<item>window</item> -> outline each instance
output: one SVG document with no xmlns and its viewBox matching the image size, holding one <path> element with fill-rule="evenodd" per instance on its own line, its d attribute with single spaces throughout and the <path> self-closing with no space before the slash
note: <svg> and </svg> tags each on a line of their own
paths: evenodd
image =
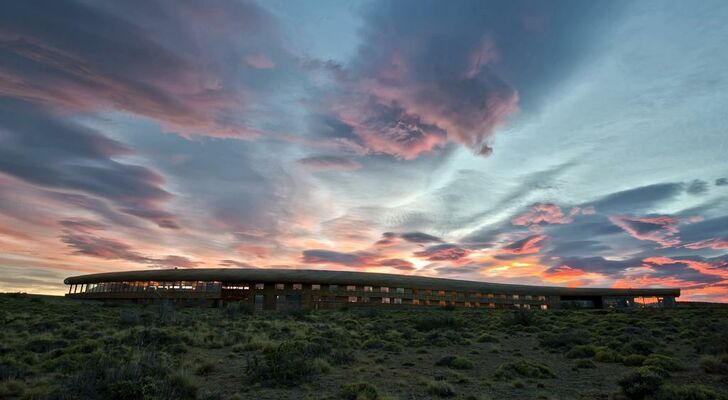
<svg viewBox="0 0 728 400">
<path fill-rule="evenodd" d="M 447 302 L 443 300 L 440 300 L 439 303 L 440 306 L 446 306 L 447 304 Z"/>
<path fill-rule="evenodd" d="M 347 285 L 346 288 L 347 291 L 356 291 L 356 286 L 354 285 Z"/>
<path fill-rule="evenodd" d="M 329 291 L 337 291 L 338 289 L 338 285 L 329 285 Z"/>
<path fill-rule="evenodd" d="M 532 300 L 532 296 L 530 295 L 525 295 L 524 299 L 527 300 Z"/>
<path fill-rule="evenodd" d="M 540 301 L 546 301 L 546 297 L 544 296 L 538 296 L 537 300 L 538 299 Z"/>
<path fill-rule="evenodd" d="M 311 290 L 319 290 L 321 289 L 321 285 L 319 284 L 312 284 L 311 286 Z"/>
<path fill-rule="evenodd" d="M 371 286 L 364 286 L 363 288 L 364 292 L 371 292 L 373 291 L 373 287 Z"/>
<path fill-rule="evenodd" d="M 368 303 L 370 302 L 370 298 L 365 296 L 363 297 L 361 297 L 361 302 L 364 303 Z"/>
<path fill-rule="evenodd" d="M 357 296 L 349 296 L 348 298 L 348 302 L 351 303 L 356 303 L 357 301 Z"/>
<path fill-rule="evenodd" d="M 380 291 L 383 293 L 389 293 L 389 287 L 382 287 L 381 286 Z"/>
<path fill-rule="evenodd" d="M 496 308 L 496 304 L 494 303 L 489 303 L 488 306 L 488 308 Z"/>
<path fill-rule="evenodd" d="M 432 295 L 432 291 L 431 289 L 427 289 L 426 288 L 425 293 L 427 296 L 431 296 Z"/>
<path fill-rule="evenodd" d="M 413 305 L 419 305 L 420 303 L 419 299 L 413 299 L 412 302 Z"/>
<path fill-rule="evenodd" d="M 512 297 L 514 300 L 518 300 L 519 299 L 519 295 L 517 294 L 513 294 Z"/>
<path fill-rule="evenodd" d="M 438 296 L 445 296 L 445 291 L 443 290 L 439 290 L 437 293 Z"/>
<path fill-rule="evenodd" d="M 301 290 L 302 288 L 302 284 L 298 283 L 294 283 L 292 286 L 293 290 Z"/>
<path fill-rule="evenodd" d="M 540 304 L 540 309 L 543 310 L 548 310 L 548 305 L 544 304 L 542 304 L 541 306 Z"/>
<path fill-rule="evenodd" d="M 263 290 L 264 288 L 264 284 L 262 283 L 256 283 L 255 285 L 255 289 L 258 290 Z"/>
<path fill-rule="evenodd" d="M 281 283 L 276 283 L 275 285 L 275 289 L 278 290 L 284 290 L 285 288 L 285 284 Z"/>
<path fill-rule="evenodd" d="M 389 304 L 391 300 L 389 297 L 383 297 L 382 299 L 382 303 L 387 304 Z"/>
<path fill-rule="evenodd" d="M 465 301 L 467 302 L 464 302 L 464 306 L 465 308 L 469 308 L 471 307 L 471 303 L 469 301 Z"/>
<path fill-rule="evenodd" d="M 404 288 L 396 288 L 396 293 L 403 294 L 404 292 Z"/>
<path fill-rule="evenodd" d="M 494 298 L 494 294 L 492 293 L 488 293 L 487 296 L 487 298 L 491 299 Z"/>
<path fill-rule="evenodd" d="M 517 303 L 516 303 L 513 305 L 517 308 L 521 308 L 521 304 Z"/>
<path fill-rule="evenodd" d="M 394 298 L 394 304 L 402 304 L 402 299 L 400 298 Z"/>
</svg>

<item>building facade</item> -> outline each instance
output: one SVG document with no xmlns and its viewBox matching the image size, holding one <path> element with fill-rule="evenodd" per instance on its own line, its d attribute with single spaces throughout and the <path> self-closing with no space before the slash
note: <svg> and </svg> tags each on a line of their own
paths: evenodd
<svg viewBox="0 0 728 400">
<path fill-rule="evenodd" d="M 397 306 L 421 307 L 506 308 L 548 309 L 561 308 L 615 308 L 649 306 L 672 307 L 680 293 L 679 288 L 633 289 L 609 288 L 573 288 L 503 284 L 403 275 L 341 271 L 279 269 L 164 269 L 94 274 L 70 277 L 63 281 L 69 286 L 68 297 L 74 298 L 147 303 L 163 299 L 190 305 L 220 306 L 231 303 L 238 303 L 259 310 L 281 310 L 295 308 L 318 309 L 370 306 L 392 307 Z"/>
</svg>

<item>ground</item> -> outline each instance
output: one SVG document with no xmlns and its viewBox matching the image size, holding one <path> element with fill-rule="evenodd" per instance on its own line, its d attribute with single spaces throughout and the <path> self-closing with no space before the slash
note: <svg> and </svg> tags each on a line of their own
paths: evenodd
<svg viewBox="0 0 728 400">
<path fill-rule="evenodd" d="M 683 306 L 673 309 L 557 311 L 363 309 L 306 312 L 302 311 L 252 313 L 235 306 L 220 309 L 178 308 L 168 304 L 141 306 L 107 304 L 59 298 L 22 295 L 0 295 L 0 398 L 39 399 L 385 399 L 639 399 L 676 400 L 727 399 L 728 387 L 728 308 Z"/>
</svg>

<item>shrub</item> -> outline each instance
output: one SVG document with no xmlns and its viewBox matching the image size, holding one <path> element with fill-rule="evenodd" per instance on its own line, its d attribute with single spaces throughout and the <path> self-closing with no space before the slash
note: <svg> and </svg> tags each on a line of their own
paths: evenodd
<svg viewBox="0 0 728 400">
<path fill-rule="evenodd" d="M 511 379 L 517 375 L 524 377 L 540 379 L 551 378 L 555 378 L 556 374 L 547 365 L 536 362 L 524 360 L 521 360 L 516 362 L 511 362 L 502 364 L 496 369 L 495 374 L 496 379 L 503 380 Z"/>
<path fill-rule="evenodd" d="M 686 369 L 683 363 L 679 360 L 675 358 L 658 354 L 651 354 L 644 360 L 643 365 L 648 366 L 658 367 L 662 369 L 670 372 L 674 372 L 681 371 Z"/>
<path fill-rule="evenodd" d="M 436 316 L 427 316 L 422 318 L 415 322 L 415 329 L 422 332 L 426 332 L 437 329 L 448 328 L 450 329 L 459 327 L 459 323 L 457 319 L 451 315 L 440 315 Z"/>
<path fill-rule="evenodd" d="M 702 356 L 699 363 L 701 369 L 705 372 L 711 374 L 723 374 L 728 373 L 728 364 L 724 362 L 719 358 L 715 356 Z"/>
<path fill-rule="evenodd" d="M 204 362 L 198 366 L 195 370 L 195 375 L 202 376 L 210 374 L 215 368 L 215 364 L 211 362 L 207 361 L 209 362 Z"/>
<path fill-rule="evenodd" d="M 644 361 L 646 358 L 645 356 L 636 354 L 632 354 L 625 357 L 624 357 L 622 361 L 624 365 L 629 366 L 642 366 Z"/>
<path fill-rule="evenodd" d="M 661 373 L 649 368 L 642 368 L 637 371 L 631 373 L 621 378 L 618 383 L 622 391 L 628 399 L 639 400 L 643 399 L 647 396 L 654 394 L 658 391 L 665 378 Z"/>
<path fill-rule="evenodd" d="M 495 343 L 500 342 L 498 338 L 490 334 L 484 333 L 477 338 L 477 342 L 484 343 Z"/>
<path fill-rule="evenodd" d="M 655 346 L 654 342 L 641 339 L 636 339 L 638 340 L 633 340 L 625 344 L 622 348 L 622 352 L 625 354 L 638 354 L 646 356 L 652 353 Z"/>
<path fill-rule="evenodd" d="M 450 397 L 455 395 L 455 392 L 451 385 L 444 381 L 431 381 L 427 383 L 427 393 L 441 397 Z"/>
<path fill-rule="evenodd" d="M 610 363 L 619 362 L 623 359 L 615 351 L 607 349 L 601 349 L 597 350 L 594 356 L 594 359 L 599 362 Z"/>
<path fill-rule="evenodd" d="M 283 342 L 278 347 L 264 351 L 262 358 L 257 355 L 249 358 L 246 368 L 246 372 L 251 381 L 258 382 L 274 386 L 292 386 L 299 383 L 302 380 L 315 372 L 312 362 L 312 358 L 305 350 L 304 344 L 300 342 Z"/>
<path fill-rule="evenodd" d="M 466 358 L 457 356 L 444 356 L 434 364 L 437 366 L 445 366 L 450 368 L 462 370 L 467 369 L 471 369 L 475 367 L 472 361 Z"/>
<path fill-rule="evenodd" d="M 595 356 L 596 352 L 594 346 L 590 345 L 576 345 L 570 350 L 566 353 L 566 357 L 571 359 L 576 358 L 590 358 Z"/>
<path fill-rule="evenodd" d="M 727 397 L 712 389 L 699 384 L 677 385 L 665 385 L 661 387 L 657 394 L 651 397 L 651 400 L 725 400 Z"/>
<path fill-rule="evenodd" d="M 342 386 L 342 390 L 341 397 L 345 400 L 377 400 L 381 398 L 376 387 L 370 383 L 362 382 L 350 384 Z"/>
<path fill-rule="evenodd" d="M 511 325 L 530 326 L 535 325 L 536 321 L 536 313 L 528 309 L 520 308 L 515 310 L 511 313 L 506 316 L 503 321 L 506 326 Z"/>
<path fill-rule="evenodd" d="M 566 348 L 570 348 L 576 345 L 584 345 L 589 343 L 588 334 L 585 330 L 571 330 L 569 331 L 563 332 L 557 335 L 553 335 L 547 336 L 542 340 L 542 344 L 547 347 L 557 349 Z"/>
<path fill-rule="evenodd" d="M 595 363 L 591 360 L 585 359 L 580 359 L 575 363 L 576 368 L 583 369 L 592 369 L 597 367 Z"/>
</svg>

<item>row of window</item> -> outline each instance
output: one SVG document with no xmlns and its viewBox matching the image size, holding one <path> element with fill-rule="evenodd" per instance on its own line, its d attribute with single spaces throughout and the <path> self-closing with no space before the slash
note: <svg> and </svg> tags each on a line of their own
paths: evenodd
<svg viewBox="0 0 728 400">
<path fill-rule="evenodd" d="M 212 292 L 218 292 L 222 289 L 229 290 L 251 290 L 250 284 L 223 283 L 216 281 L 134 281 L 130 282 L 106 282 L 90 284 L 71 285 L 69 293 L 131 292 L 142 292 L 172 290 Z M 540 296 L 510 294 L 478 293 L 466 293 L 454 291 L 423 289 L 417 289 L 414 296 L 416 301 L 429 301 L 431 296 L 438 296 L 440 301 L 446 301 L 449 293 L 449 298 L 460 302 L 473 301 L 478 302 L 482 299 L 520 300 L 546 302 L 546 296 Z M 346 285 L 342 287 L 348 292 L 354 292 L 359 291 L 375 293 L 393 293 L 398 294 L 413 293 L 412 289 L 368 286 Z M 302 290 L 304 286 L 300 283 L 289 284 L 292 290 Z M 322 291 L 322 284 L 311 284 L 311 291 Z M 331 292 L 339 291 L 339 285 L 327 285 L 327 290 Z M 275 290 L 285 290 L 287 285 L 283 283 L 275 283 Z M 264 290 L 265 283 L 257 283 L 252 286 L 256 290 Z M 357 296 L 350 296 L 351 299 Z"/>
</svg>

